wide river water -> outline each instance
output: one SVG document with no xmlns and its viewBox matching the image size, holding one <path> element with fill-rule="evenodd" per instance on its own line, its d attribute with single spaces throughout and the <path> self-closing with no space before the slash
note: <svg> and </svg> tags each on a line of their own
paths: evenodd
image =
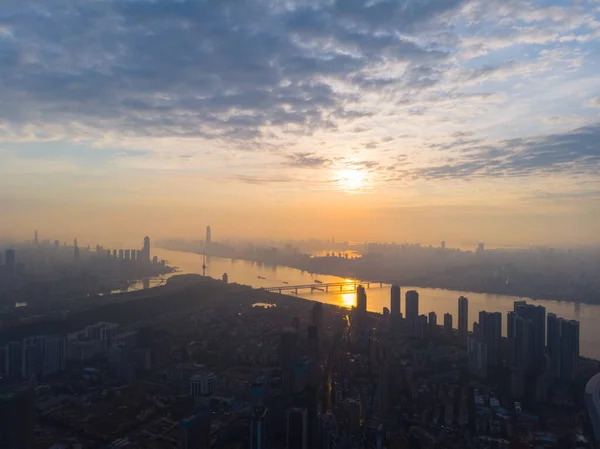
<svg viewBox="0 0 600 449">
<path fill-rule="evenodd" d="M 433 311 L 437 314 L 437 323 L 442 325 L 444 313 L 453 314 L 453 324 L 456 329 L 458 318 L 458 296 L 466 296 L 469 300 L 469 328 L 477 321 L 479 311 L 503 312 L 503 334 L 506 335 L 506 312 L 513 310 L 513 301 L 526 299 L 530 303 L 545 306 L 546 310 L 566 319 L 573 319 L 580 322 L 580 350 L 582 356 L 600 360 L 600 306 L 547 300 L 533 300 L 518 297 L 406 286 L 401 286 L 402 290 L 401 311 L 405 313 L 404 293 L 408 290 L 417 290 L 419 294 L 419 314 L 426 314 Z M 229 282 L 249 285 L 256 288 L 291 285 L 312 284 L 317 280 L 326 283 L 345 281 L 335 276 L 308 273 L 297 269 L 280 266 L 269 266 L 248 261 L 214 257 L 207 257 L 207 275 L 217 279 L 221 278 L 224 272 L 228 274 Z M 168 261 L 168 265 L 180 268 L 177 274 L 188 273 L 202 274 L 203 257 L 197 254 L 153 248 L 153 254 Z M 341 306 L 350 307 L 355 305 L 355 291 L 339 292 L 334 289 L 328 293 L 319 291 L 301 290 L 298 295 L 303 298 Z M 384 307 L 390 307 L 390 285 L 384 284 L 382 289 L 377 282 L 367 289 L 368 310 L 381 313 Z M 158 280 L 151 280 L 150 286 L 157 285 Z M 139 286 L 133 286 L 141 289 L 141 281 Z"/>
</svg>

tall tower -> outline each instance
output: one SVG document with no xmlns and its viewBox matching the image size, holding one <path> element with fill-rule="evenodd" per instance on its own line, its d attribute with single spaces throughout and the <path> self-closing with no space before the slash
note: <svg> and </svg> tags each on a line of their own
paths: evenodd
<svg viewBox="0 0 600 449">
<path fill-rule="evenodd" d="M 151 256 L 150 249 L 150 239 L 147 235 L 145 238 L 144 236 L 144 241 L 141 258 L 140 256 L 139 258 L 144 262 L 149 263 L 150 261 Z"/>
<path fill-rule="evenodd" d="M 209 245 L 212 243 L 211 227 L 210 225 L 206 227 L 206 244 Z"/>
<path fill-rule="evenodd" d="M 468 332 L 468 298 L 461 296 L 458 300 L 458 334 L 461 341 L 462 342 L 466 343 Z"/>
<path fill-rule="evenodd" d="M 493 366 L 499 365 L 500 361 L 500 351 L 502 314 L 498 312 L 492 313 L 481 311 L 479 314 L 479 329 L 478 336 L 479 340 L 487 345 L 488 354 L 487 357 L 488 365 Z"/>
<path fill-rule="evenodd" d="M 361 285 L 359 285 L 357 289 L 357 306 L 356 304 L 357 309 L 360 313 L 362 315 L 366 314 L 367 308 L 367 296 L 365 290 L 365 288 Z"/>
<path fill-rule="evenodd" d="M 204 252 L 203 257 L 202 274 L 204 276 L 206 276 L 206 271 L 207 267 L 206 262 L 206 255 Z"/>
<path fill-rule="evenodd" d="M 393 285 L 390 292 L 391 296 L 390 301 L 391 302 L 390 307 L 391 317 L 397 317 L 400 315 L 401 303 L 401 288 L 397 285 Z"/>
<path fill-rule="evenodd" d="M 417 291 L 412 290 L 406 292 L 405 298 L 406 304 L 406 320 L 409 322 L 415 322 L 419 314 L 419 296 Z"/>
<path fill-rule="evenodd" d="M 39 244 L 38 233 L 37 229 L 36 231 L 35 229 L 34 236 L 34 244 Z"/>
</svg>

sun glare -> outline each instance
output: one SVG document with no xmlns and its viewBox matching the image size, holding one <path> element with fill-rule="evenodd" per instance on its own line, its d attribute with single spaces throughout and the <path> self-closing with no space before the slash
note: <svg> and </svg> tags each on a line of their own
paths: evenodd
<svg viewBox="0 0 600 449">
<path fill-rule="evenodd" d="M 348 191 L 354 191 L 358 190 L 364 186 L 366 174 L 362 170 L 348 169 L 338 171 L 338 183 L 341 189 Z"/>
</svg>

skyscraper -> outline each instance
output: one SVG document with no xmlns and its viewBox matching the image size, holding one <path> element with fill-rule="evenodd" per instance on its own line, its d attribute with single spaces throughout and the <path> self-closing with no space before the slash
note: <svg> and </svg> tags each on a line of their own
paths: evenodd
<svg viewBox="0 0 600 449">
<path fill-rule="evenodd" d="M 574 320 L 566 320 L 560 319 L 560 329 L 561 333 L 560 348 L 560 378 L 567 380 L 573 380 L 578 371 L 579 359 L 579 322 Z"/>
<path fill-rule="evenodd" d="M 406 319 L 408 323 L 414 323 L 419 315 L 419 296 L 417 291 L 413 290 L 406 292 L 405 297 Z"/>
<path fill-rule="evenodd" d="M 37 229 L 36 231 L 35 229 L 34 236 L 34 244 L 39 244 L 38 233 Z"/>
<path fill-rule="evenodd" d="M 549 363 L 548 369 L 549 373 L 552 377 L 557 378 L 560 376 L 560 363 L 561 341 L 561 320 L 553 313 L 547 313 L 547 348 Z"/>
<path fill-rule="evenodd" d="M 432 311 L 433 312 L 430 312 L 428 316 L 429 320 L 429 332 L 430 336 L 434 336 L 436 334 L 437 330 L 437 317 L 436 313 Z"/>
<path fill-rule="evenodd" d="M 14 249 L 6 249 L 5 254 L 5 270 L 7 275 L 14 275 L 16 272 L 16 253 Z"/>
<path fill-rule="evenodd" d="M 489 366 L 498 366 L 500 363 L 500 350 L 502 314 L 500 312 L 490 313 L 483 311 L 479 312 L 479 319 L 478 340 L 486 344 L 487 348 L 487 361 Z"/>
<path fill-rule="evenodd" d="M 462 296 L 458 298 L 458 332 L 459 338 L 461 342 L 465 343 L 468 335 L 468 299 Z"/>
<path fill-rule="evenodd" d="M 449 337 L 453 335 L 453 318 L 451 314 L 449 313 L 445 313 L 444 316 L 444 334 Z"/>
<path fill-rule="evenodd" d="M 533 336 L 533 340 L 531 346 L 532 367 L 538 370 L 543 368 L 545 350 L 546 330 L 546 311 L 544 307 L 527 304 L 523 301 L 515 302 L 515 314 L 531 321 Z"/>
<path fill-rule="evenodd" d="M 319 358 L 319 337 L 318 328 L 315 324 L 310 324 L 307 329 L 307 342 L 308 346 L 309 354 L 315 363 L 317 363 Z"/>
<path fill-rule="evenodd" d="M 509 340 L 511 352 L 511 364 L 513 368 L 522 373 L 529 373 L 533 371 L 533 357 L 532 359 L 534 337 L 532 321 L 521 316 L 513 314 L 510 319 L 512 319 L 513 335 Z"/>
<path fill-rule="evenodd" d="M 140 255 L 138 255 L 138 259 L 146 263 L 150 263 L 151 258 L 150 239 L 147 235 L 144 239 L 143 248 Z"/>
<path fill-rule="evenodd" d="M 179 449 L 208 449 L 210 446 L 210 425 L 212 412 L 207 408 L 200 411 L 196 414 L 186 419 L 181 420 L 179 424 L 180 432 L 180 438 Z"/>
<path fill-rule="evenodd" d="M 206 229 L 206 244 L 209 245 L 212 243 L 211 226 L 207 226 Z"/>
<path fill-rule="evenodd" d="M 365 289 L 362 285 L 359 285 L 357 289 L 357 304 L 356 308 L 360 315 L 366 315 L 367 309 L 367 297 Z"/>
<path fill-rule="evenodd" d="M 507 338 L 510 339 L 514 338 L 514 325 L 515 313 L 511 311 L 507 313 Z"/>
<path fill-rule="evenodd" d="M 124 256 L 125 260 L 129 261 L 131 257 L 131 251 L 130 249 L 126 249 L 124 252 Z"/>
<path fill-rule="evenodd" d="M 401 288 L 397 285 L 393 285 L 391 288 L 390 310 L 392 319 L 399 317 L 401 308 Z"/>
<path fill-rule="evenodd" d="M 252 416 L 250 426 L 250 449 L 270 449 L 269 442 L 268 419 L 269 417 L 268 408 L 260 406 L 262 407 L 255 407 Z"/>
<path fill-rule="evenodd" d="M 308 414 L 306 408 L 289 408 L 287 415 L 287 428 L 286 449 L 308 449 Z"/>
</svg>

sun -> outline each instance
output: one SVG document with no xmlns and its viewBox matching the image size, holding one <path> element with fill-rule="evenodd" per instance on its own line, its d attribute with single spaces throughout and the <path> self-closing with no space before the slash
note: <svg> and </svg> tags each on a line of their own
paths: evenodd
<svg viewBox="0 0 600 449">
<path fill-rule="evenodd" d="M 366 175 L 363 171 L 354 169 L 346 169 L 338 171 L 338 177 L 337 181 L 341 189 L 348 191 L 355 191 L 361 189 L 365 185 L 365 181 Z"/>
</svg>

